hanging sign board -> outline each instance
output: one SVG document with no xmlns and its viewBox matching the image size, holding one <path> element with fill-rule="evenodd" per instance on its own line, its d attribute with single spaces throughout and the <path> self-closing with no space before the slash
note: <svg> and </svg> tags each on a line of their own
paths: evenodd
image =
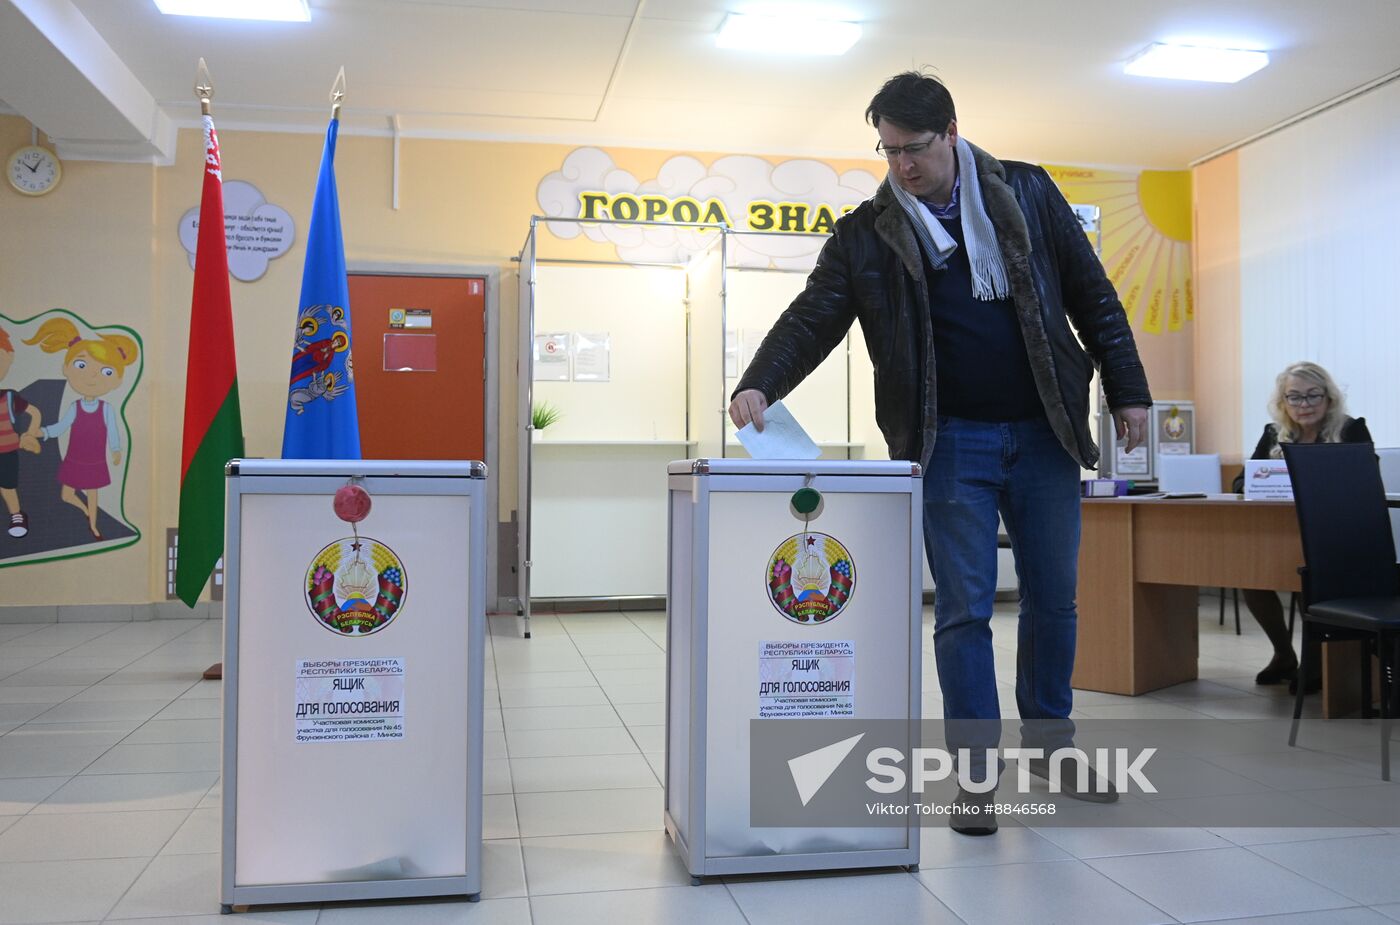
<svg viewBox="0 0 1400 925">
<path fill-rule="evenodd" d="M 245 181 L 232 180 L 222 183 L 225 233 L 229 272 L 236 279 L 246 282 L 258 280 L 266 273 L 270 261 L 287 253 L 295 239 L 295 223 L 290 214 L 282 207 L 269 203 L 256 187 Z M 200 207 L 196 205 L 185 212 L 178 225 L 178 235 L 193 270 L 197 245 Z"/>
</svg>

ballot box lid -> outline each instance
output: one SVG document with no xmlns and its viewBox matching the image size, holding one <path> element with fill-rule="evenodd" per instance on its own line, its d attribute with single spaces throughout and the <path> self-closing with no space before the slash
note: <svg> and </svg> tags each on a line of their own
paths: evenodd
<svg viewBox="0 0 1400 925">
<path fill-rule="evenodd" d="M 875 460 L 815 460 L 724 458 L 700 458 L 673 462 L 668 465 L 668 475 L 774 475 L 787 476 L 798 475 L 868 477 L 877 476 L 910 478 L 919 476 L 922 472 L 919 464 L 907 461 Z"/>
<path fill-rule="evenodd" d="M 225 470 L 228 477 L 254 476 L 413 478 L 439 478 L 486 479 L 487 467 L 483 462 L 471 460 L 348 460 L 326 459 L 233 459 L 226 464 Z"/>
</svg>

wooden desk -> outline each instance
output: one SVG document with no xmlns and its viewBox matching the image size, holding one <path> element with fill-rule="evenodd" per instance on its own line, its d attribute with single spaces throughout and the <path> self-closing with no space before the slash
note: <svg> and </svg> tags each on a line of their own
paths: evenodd
<svg viewBox="0 0 1400 925">
<path fill-rule="evenodd" d="M 1291 502 L 1246 501 L 1234 497 L 1184 500 L 1122 498 L 1084 499 L 1079 567 L 1077 655 L 1072 685 L 1080 689 L 1136 695 L 1197 678 L 1199 586 L 1299 591 L 1298 567 L 1303 560 L 1295 512 Z"/>
</svg>

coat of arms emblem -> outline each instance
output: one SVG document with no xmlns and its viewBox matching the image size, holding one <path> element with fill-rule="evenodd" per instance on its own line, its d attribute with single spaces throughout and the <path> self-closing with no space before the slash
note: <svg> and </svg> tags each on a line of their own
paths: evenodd
<svg viewBox="0 0 1400 925">
<path fill-rule="evenodd" d="M 841 543 L 827 534 L 806 532 L 788 538 L 781 543 L 770 558 L 767 574 L 767 590 L 769 598 L 777 610 L 793 622 L 810 625 L 828 622 L 836 617 L 847 605 L 855 588 L 856 574 L 852 556 Z"/>
<path fill-rule="evenodd" d="M 406 572 L 398 555 L 382 543 L 368 537 L 342 537 L 317 553 L 307 573 L 305 589 L 308 606 L 318 621 L 329 630 L 347 636 L 369 635 L 386 628 L 402 609 L 407 590 Z"/>
</svg>

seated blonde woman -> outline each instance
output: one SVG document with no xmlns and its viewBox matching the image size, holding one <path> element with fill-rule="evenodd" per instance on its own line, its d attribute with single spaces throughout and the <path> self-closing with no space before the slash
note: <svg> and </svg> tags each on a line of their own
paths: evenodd
<svg viewBox="0 0 1400 925">
<path fill-rule="evenodd" d="M 1346 413 L 1344 396 L 1329 373 L 1319 365 L 1309 362 L 1297 362 L 1288 366 L 1278 375 L 1268 409 L 1273 420 L 1266 427 L 1250 459 L 1282 458 L 1281 443 L 1305 443 L 1370 442 L 1372 438 L 1363 418 L 1352 419 Z M 1255 678 L 1261 686 L 1295 681 L 1298 663 L 1280 599 L 1274 591 L 1245 589 L 1243 593 L 1249 609 L 1274 647 L 1273 659 Z M 1236 478 L 1235 491 L 1242 491 L 1242 475 Z"/>
</svg>

